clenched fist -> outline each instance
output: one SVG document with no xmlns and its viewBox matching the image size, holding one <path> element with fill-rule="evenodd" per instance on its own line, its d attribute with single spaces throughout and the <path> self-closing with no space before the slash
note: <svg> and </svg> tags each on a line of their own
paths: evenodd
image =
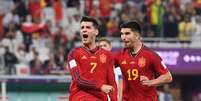
<svg viewBox="0 0 201 101">
<path fill-rule="evenodd" d="M 101 87 L 101 91 L 106 93 L 107 94 L 114 90 L 114 88 L 110 85 L 103 84 Z"/>
</svg>

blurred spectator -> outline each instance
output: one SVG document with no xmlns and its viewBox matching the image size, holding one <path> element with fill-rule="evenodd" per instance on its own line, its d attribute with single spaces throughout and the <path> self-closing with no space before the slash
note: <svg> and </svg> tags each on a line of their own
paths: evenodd
<svg viewBox="0 0 201 101">
<path fill-rule="evenodd" d="M 117 35 L 118 29 L 118 18 L 114 17 L 112 18 L 110 18 L 107 24 L 108 33 L 107 36 L 113 37 L 117 36 L 116 37 L 120 35 Z"/>
<path fill-rule="evenodd" d="M 47 42 L 46 41 L 50 42 L 50 44 L 53 42 L 48 41 L 51 39 L 45 39 L 48 37 L 45 37 L 44 33 L 40 32 L 38 32 L 32 35 L 33 37 L 33 43 L 31 47 L 34 47 L 39 54 L 39 57 L 41 61 L 47 60 L 48 59 L 48 55 L 50 51 L 50 50 L 46 45 Z"/>
<path fill-rule="evenodd" d="M 14 5 L 13 0 L 0 0 L 0 41 L 4 36 L 4 31 L 3 24 L 3 20 L 5 15 L 10 12 L 14 9 Z"/>
<path fill-rule="evenodd" d="M 162 19 L 164 12 L 164 8 L 161 2 L 161 0 L 154 0 L 154 2 L 151 6 L 151 13 L 150 11 L 151 15 L 151 21 L 150 19 L 151 23 L 152 29 L 154 32 L 156 37 L 161 37 L 162 25 L 163 19 Z"/>
<path fill-rule="evenodd" d="M 89 16 L 98 17 L 99 16 L 98 5 L 93 5 L 89 13 L 88 14 Z"/>
<path fill-rule="evenodd" d="M 58 51 L 59 47 L 65 47 L 67 43 L 68 39 L 65 33 L 64 32 L 63 28 L 61 27 L 59 27 L 57 31 L 53 34 L 53 45 L 55 46 L 53 46 L 56 53 Z"/>
<path fill-rule="evenodd" d="M 143 29 L 143 34 L 142 32 L 143 36 L 148 37 L 154 37 L 155 36 L 153 31 L 151 27 L 152 27 L 150 23 L 147 21 L 149 20 L 148 16 L 145 16 L 144 19 L 145 22 L 144 23 L 142 29 L 143 27 L 142 31 Z"/>
<path fill-rule="evenodd" d="M 42 66 L 43 66 L 42 63 L 43 62 L 39 60 L 39 56 L 38 52 L 35 51 L 33 54 L 33 60 L 31 60 L 29 64 L 30 64 L 31 72 L 32 75 L 43 75 L 44 74 L 44 70 Z"/>
<path fill-rule="evenodd" d="M 28 10 L 32 18 L 32 19 L 34 22 L 37 21 L 41 20 L 41 16 L 42 8 L 40 1 L 41 0 L 29 0 L 28 4 L 29 2 L 28 6 Z"/>
<path fill-rule="evenodd" d="M 101 24 L 100 22 L 99 31 L 99 35 L 97 36 L 102 37 L 104 37 L 108 34 L 107 31 L 108 33 L 107 28 L 106 24 L 108 19 L 109 18 L 102 17 L 100 19 Z"/>
<path fill-rule="evenodd" d="M 22 36 L 20 32 L 16 31 L 15 27 L 13 23 L 9 23 L 8 30 L 5 35 L 4 39 L 2 39 L 2 43 L 4 46 L 8 46 L 11 52 L 15 52 L 19 44 L 22 43 Z"/>
<path fill-rule="evenodd" d="M 65 59 L 63 58 L 68 58 L 64 56 L 65 49 L 62 47 L 60 47 L 57 53 L 56 55 L 55 53 L 54 59 L 57 67 L 62 68 L 64 67 L 64 61 Z"/>
<path fill-rule="evenodd" d="M 18 28 L 20 21 L 20 19 L 18 15 L 17 15 L 15 10 L 11 10 L 13 11 L 6 13 L 3 19 L 3 25 L 5 29 L 5 32 L 9 31 L 8 30 L 8 28 L 11 22 L 13 24 L 15 28 Z"/>
<path fill-rule="evenodd" d="M 41 40 L 45 48 L 47 48 L 50 52 L 51 54 L 53 52 L 52 48 L 53 50 L 53 43 L 52 39 L 51 34 L 48 30 L 45 30 L 40 33 L 42 33 L 41 36 Z M 42 45 L 42 47 L 43 47 L 43 46 Z"/>
<path fill-rule="evenodd" d="M 85 14 L 91 15 L 89 16 L 94 16 L 95 10 L 94 12 L 95 7 L 98 7 L 95 5 L 93 5 L 93 0 L 86 0 L 84 3 L 85 12 L 84 10 Z M 94 7 L 94 8 L 93 9 L 93 7 Z"/>
<path fill-rule="evenodd" d="M 99 0 L 99 12 L 101 13 L 98 15 L 104 18 L 107 18 L 111 15 L 112 11 L 111 13 L 112 9 L 112 0 Z"/>
<path fill-rule="evenodd" d="M 114 7 L 116 10 L 121 10 L 124 2 L 126 1 L 124 0 L 114 0 L 113 2 L 114 4 L 115 2 Z"/>
<path fill-rule="evenodd" d="M 56 64 L 55 63 L 54 56 L 55 55 L 51 54 L 49 55 L 49 59 L 45 61 L 43 66 L 44 70 L 44 74 L 57 74 L 53 72 L 55 71 L 54 70 L 58 69 L 57 68 Z"/>
<path fill-rule="evenodd" d="M 140 5 L 135 3 L 138 1 L 134 1 L 136 2 L 128 2 L 129 10 L 129 15 L 127 15 L 131 18 L 129 19 L 135 20 L 141 22 L 142 22 L 144 17 L 142 13 L 138 7 Z"/>
<path fill-rule="evenodd" d="M 195 9 L 197 14 L 200 15 L 201 15 L 201 1 L 199 0 L 192 0 L 192 4 Z"/>
<path fill-rule="evenodd" d="M 75 7 L 79 6 L 79 0 L 67 0 L 66 5 L 68 6 L 66 7 L 72 8 L 70 7 Z M 87 0 L 87 1 L 88 1 L 89 0 Z"/>
<path fill-rule="evenodd" d="M 4 59 L 5 63 L 5 67 L 8 74 L 15 74 L 15 65 L 18 61 L 18 60 L 14 53 L 10 52 L 9 46 L 8 48 L 6 45 L 5 50 Z"/>
<path fill-rule="evenodd" d="M 166 6 L 166 11 L 163 16 L 163 31 L 164 37 L 168 37 L 175 38 L 178 36 L 178 24 L 180 20 L 180 16 L 178 15 L 173 7 Z"/>
<path fill-rule="evenodd" d="M 3 55 L 5 54 L 5 50 L 4 46 L 0 43 L 0 75 L 3 74 L 5 74 L 5 65 L 4 56 Z"/>
<path fill-rule="evenodd" d="M 193 21 L 195 28 L 195 32 L 192 36 L 192 44 L 193 44 L 197 45 L 199 41 L 200 43 L 201 41 L 201 16 L 196 16 L 193 20 Z"/>
<path fill-rule="evenodd" d="M 189 42 L 190 42 L 192 34 L 195 32 L 195 28 L 192 23 L 190 17 L 191 16 L 186 15 L 184 19 L 184 20 L 179 23 L 179 37 L 180 41 Z"/>
<path fill-rule="evenodd" d="M 17 48 L 17 49 L 15 53 L 17 58 L 19 62 L 19 63 L 28 64 L 27 54 L 26 49 L 24 44 L 20 44 Z"/>
<path fill-rule="evenodd" d="M 61 23 L 62 18 L 63 16 L 62 11 L 63 13 L 62 8 L 62 4 L 61 0 L 54 0 L 53 3 L 54 10 L 55 14 L 55 17 L 56 23 Z"/>
<path fill-rule="evenodd" d="M 164 27 L 163 31 L 164 37 L 167 37 L 176 38 L 178 34 L 178 21 L 175 19 L 173 15 L 169 15 L 167 18 L 167 22 L 164 22 Z"/>
<path fill-rule="evenodd" d="M 26 8 L 25 2 L 22 0 L 13 0 L 15 4 L 15 8 L 16 6 L 15 10 L 20 19 L 20 23 L 21 22 L 25 21 L 26 17 L 28 14 L 28 12 Z"/>
<path fill-rule="evenodd" d="M 67 23 L 70 23 L 66 26 L 65 33 L 67 36 L 68 37 L 68 41 L 77 41 L 77 40 L 79 36 L 79 28 L 80 30 L 79 26 L 80 22 L 79 22 L 80 20 L 80 16 L 77 14 L 73 15 L 72 17 L 68 17 L 68 21 L 70 21 Z"/>
<path fill-rule="evenodd" d="M 15 6 L 13 0 L 0 0 L 0 11 L 5 14 L 13 10 L 14 8 L 15 10 Z"/>
</svg>

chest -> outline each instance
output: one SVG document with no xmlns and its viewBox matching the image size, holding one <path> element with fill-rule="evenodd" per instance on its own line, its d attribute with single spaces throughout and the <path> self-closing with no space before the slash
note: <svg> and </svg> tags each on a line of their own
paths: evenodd
<svg viewBox="0 0 201 101">
<path fill-rule="evenodd" d="M 107 64 L 106 64 L 108 60 L 108 59 L 107 55 L 103 53 L 92 54 L 86 53 L 82 53 L 84 54 L 80 54 L 79 59 L 80 68 L 83 73 L 85 73 L 85 72 L 94 74 L 95 73 L 102 73 L 100 72 L 104 73 L 104 72 L 107 68 L 106 69 L 107 65 L 106 67 Z"/>
<path fill-rule="evenodd" d="M 153 71 L 152 68 L 152 66 L 150 58 L 146 56 L 142 55 L 141 55 L 134 57 L 128 54 L 121 56 L 121 58 L 119 60 L 119 65 L 120 65 L 123 76 L 128 80 L 136 80 L 138 79 L 140 75 L 145 75 L 143 74 L 149 73 Z"/>
</svg>

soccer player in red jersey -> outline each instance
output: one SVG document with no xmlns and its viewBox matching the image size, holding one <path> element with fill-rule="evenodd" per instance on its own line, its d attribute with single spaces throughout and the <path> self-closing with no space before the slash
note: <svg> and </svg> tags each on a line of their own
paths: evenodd
<svg viewBox="0 0 201 101">
<path fill-rule="evenodd" d="M 68 58 L 68 67 L 72 76 L 72 80 L 70 88 L 70 93 L 69 100 L 72 101 L 108 101 L 108 95 L 110 99 L 110 101 L 117 101 L 117 86 L 115 81 L 114 70 L 113 72 L 114 61 L 111 52 L 105 50 L 97 46 L 95 41 L 98 34 L 98 23 L 95 18 L 87 17 L 83 17 L 80 22 L 80 34 L 81 38 L 82 46 L 74 49 L 69 53 Z"/>
<path fill-rule="evenodd" d="M 118 91 L 118 101 L 122 101 L 122 83 L 123 85 L 122 74 L 120 68 L 121 67 L 118 67 L 114 68 L 115 77 L 117 85 Z M 104 49 L 110 51 L 112 50 L 112 44 L 111 43 L 107 38 L 103 37 L 99 39 L 99 46 Z"/>
<path fill-rule="evenodd" d="M 115 65 L 116 65 L 120 66 L 123 77 L 123 101 L 158 101 L 157 95 L 156 86 L 171 82 L 172 81 L 172 77 L 170 73 L 161 58 L 152 50 L 144 45 L 140 38 L 141 33 L 142 34 L 140 26 L 136 21 L 130 21 L 124 23 L 120 25 L 121 38 L 124 44 L 125 48 L 116 53 L 115 60 Z"/>
</svg>

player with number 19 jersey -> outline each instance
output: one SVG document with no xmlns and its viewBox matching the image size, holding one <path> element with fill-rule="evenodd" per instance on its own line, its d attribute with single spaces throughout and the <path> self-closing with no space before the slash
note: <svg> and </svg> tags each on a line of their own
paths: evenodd
<svg viewBox="0 0 201 101">
<path fill-rule="evenodd" d="M 70 93 L 69 100 L 72 101 L 107 101 L 108 97 L 107 97 L 106 93 L 105 93 L 101 91 L 101 87 L 103 84 L 107 84 L 112 86 L 114 87 L 114 91 L 110 92 L 109 96 L 110 96 L 111 101 L 117 101 L 117 88 L 115 80 L 114 71 L 113 72 L 114 61 L 111 52 L 105 50 L 99 47 L 97 47 L 93 50 L 89 50 L 84 47 L 79 47 L 74 49 L 69 53 L 68 60 L 68 67 L 72 76 L 72 80 L 70 88 Z"/>
<path fill-rule="evenodd" d="M 155 87 L 150 87 L 142 85 L 140 81 L 140 76 L 143 75 L 149 78 L 150 80 L 156 78 L 157 74 L 164 74 L 168 72 L 168 71 L 161 58 L 153 51 L 147 47 L 143 45 L 141 49 L 135 54 L 132 54 L 130 49 L 126 48 L 125 48 L 118 52 L 117 53 L 115 57 L 115 65 L 120 66 L 122 72 L 123 78 L 123 101 L 158 101 L 157 98 L 157 92 Z"/>
</svg>

